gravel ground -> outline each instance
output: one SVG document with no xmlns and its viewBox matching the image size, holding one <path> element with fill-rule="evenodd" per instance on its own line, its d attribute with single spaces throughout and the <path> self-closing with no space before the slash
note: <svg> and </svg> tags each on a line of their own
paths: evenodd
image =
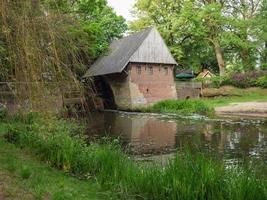
<svg viewBox="0 0 267 200">
<path fill-rule="evenodd" d="M 256 116 L 267 117 L 267 102 L 247 102 L 243 103 L 233 103 L 229 105 L 215 108 L 217 114 L 226 115 L 239 115 Z"/>
</svg>

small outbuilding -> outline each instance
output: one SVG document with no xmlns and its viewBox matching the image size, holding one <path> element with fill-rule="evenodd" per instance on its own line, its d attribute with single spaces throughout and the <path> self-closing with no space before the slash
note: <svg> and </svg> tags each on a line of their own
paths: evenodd
<svg viewBox="0 0 267 200">
<path fill-rule="evenodd" d="M 198 74 L 197 78 L 210 78 L 215 77 L 215 74 L 211 73 L 208 69 L 204 69 L 203 71 Z"/>
<path fill-rule="evenodd" d="M 117 108 L 125 110 L 141 107 L 153 104 L 159 101 L 169 99 L 177 99 L 177 95 L 174 78 L 174 68 L 177 64 L 161 36 L 159 32 L 154 28 L 149 28 L 134 34 L 112 42 L 108 54 L 101 57 L 92 65 L 85 75 L 85 77 L 93 77 L 98 95 L 97 96 L 101 98 L 105 108 Z"/>
<path fill-rule="evenodd" d="M 177 95 L 178 99 L 193 99 L 200 98 L 201 94 L 202 86 L 201 82 L 196 81 L 194 72 L 191 70 L 178 70 L 176 73 L 176 83 Z"/>
</svg>

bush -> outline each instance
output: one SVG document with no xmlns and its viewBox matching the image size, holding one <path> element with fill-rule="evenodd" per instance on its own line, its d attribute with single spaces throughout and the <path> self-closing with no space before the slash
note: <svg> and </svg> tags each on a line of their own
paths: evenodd
<svg viewBox="0 0 267 200">
<path fill-rule="evenodd" d="M 6 106 L 0 103 L 0 121 L 2 121 L 6 119 L 7 117 L 7 111 Z"/>
<path fill-rule="evenodd" d="M 143 110 L 143 111 L 148 112 L 154 112 L 171 113 L 184 114 L 189 115 L 193 114 L 210 115 L 214 114 L 214 108 L 213 108 L 205 103 L 204 101 L 200 100 L 167 100 L 154 104 L 156 105 L 154 105 Z"/>
<path fill-rule="evenodd" d="M 257 84 L 258 87 L 267 88 L 267 75 L 265 76 L 263 76 L 258 79 L 256 84 Z"/>
<path fill-rule="evenodd" d="M 259 71 L 250 71 L 252 72 L 241 73 L 233 74 L 231 77 L 231 85 L 235 86 L 236 87 L 242 88 L 255 87 L 257 86 L 257 82 L 259 78 L 263 75 L 263 72 Z"/>
<path fill-rule="evenodd" d="M 20 174 L 23 179 L 27 179 L 31 176 L 32 172 L 30 168 L 28 166 L 24 165 L 23 165 L 20 171 Z"/>
<path fill-rule="evenodd" d="M 230 85 L 231 83 L 231 78 L 228 76 L 219 77 L 221 76 L 214 76 L 216 77 L 212 77 L 210 80 L 211 84 L 210 82 L 210 86 L 214 88 L 218 88 L 225 85 Z"/>
<path fill-rule="evenodd" d="M 267 82 L 266 84 L 267 71 L 250 71 L 252 72 L 240 73 L 234 73 L 230 75 L 222 77 L 216 76 L 218 77 L 213 77 L 209 79 L 205 79 L 201 81 L 207 82 L 209 86 L 214 88 L 218 88 L 225 85 L 231 85 L 240 88 L 259 87 L 267 88 L 266 87 Z"/>
</svg>

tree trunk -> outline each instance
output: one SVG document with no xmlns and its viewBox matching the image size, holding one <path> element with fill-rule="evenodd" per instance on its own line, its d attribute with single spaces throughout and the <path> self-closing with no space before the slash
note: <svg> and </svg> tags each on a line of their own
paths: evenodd
<svg viewBox="0 0 267 200">
<path fill-rule="evenodd" d="M 224 76 L 225 74 L 225 64 L 222 53 L 220 45 L 218 41 L 216 40 L 214 41 L 213 41 L 215 52 L 217 61 L 219 68 L 220 76 Z"/>
<path fill-rule="evenodd" d="M 256 64 L 254 60 L 253 62 L 253 57 L 254 56 L 250 55 L 249 49 L 247 48 L 243 48 L 245 49 L 242 49 L 240 54 L 241 56 L 243 67 L 245 71 L 251 71 L 255 69 L 255 64 Z"/>
<path fill-rule="evenodd" d="M 262 69 L 266 70 L 267 68 L 267 41 L 265 41 L 265 46 L 262 58 Z"/>
</svg>

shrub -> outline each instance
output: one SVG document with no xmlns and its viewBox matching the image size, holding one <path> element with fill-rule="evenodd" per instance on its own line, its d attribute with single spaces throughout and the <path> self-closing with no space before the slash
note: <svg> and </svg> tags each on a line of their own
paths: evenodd
<svg viewBox="0 0 267 200">
<path fill-rule="evenodd" d="M 258 79 L 256 84 L 257 84 L 258 87 L 267 88 L 267 75 L 265 76 L 263 76 Z"/>
<path fill-rule="evenodd" d="M 185 114 L 189 115 L 193 114 L 210 115 L 214 114 L 214 108 L 213 108 L 205 103 L 204 101 L 200 100 L 164 100 L 166 101 L 162 101 L 146 109 L 144 109 L 144 111 L 149 112 L 155 112 L 170 113 Z"/>
<path fill-rule="evenodd" d="M 230 85 L 231 83 L 231 78 L 228 76 L 219 77 L 221 76 L 214 76 L 216 77 L 212 77 L 210 80 L 211 82 L 210 86 L 214 88 L 218 88 L 225 85 Z"/>
<path fill-rule="evenodd" d="M 238 73 L 233 73 L 233 74 L 221 77 L 217 76 L 209 79 L 200 80 L 206 82 L 209 86 L 214 88 L 218 88 L 225 85 L 231 85 L 240 88 L 259 87 L 267 88 L 266 87 L 266 81 L 267 71 L 250 71 L 252 72 Z"/>
<path fill-rule="evenodd" d="M 28 166 L 24 165 L 23 165 L 20 171 L 20 174 L 23 179 L 27 179 L 31 176 L 32 172 L 30 168 Z"/>
<path fill-rule="evenodd" d="M 7 117 L 7 111 L 6 106 L 0 103 L 0 121 L 2 121 L 6 119 Z"/>
<path fill-rule="evenodd" d="M 262 72 L 260 71 L 250 71 L 252 72 L 241 73 L 233 74 L 231 77 L 231 84 L 236 87 L 243 88 L 253 87 L 257 86 L 257 80 L 262 76 Z"/>
</svg>

